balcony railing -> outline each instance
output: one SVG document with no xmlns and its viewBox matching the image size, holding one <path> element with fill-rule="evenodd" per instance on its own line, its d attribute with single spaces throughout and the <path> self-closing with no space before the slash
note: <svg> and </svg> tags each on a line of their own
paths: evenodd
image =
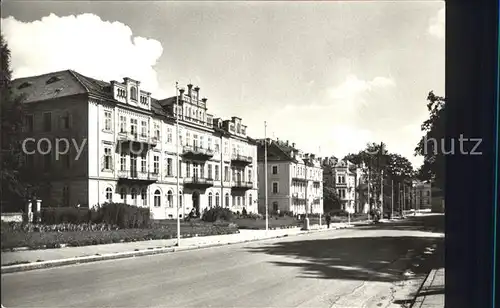
<svg viewBox="0 0 500 308">
<path fill-rule="evenodd" d="M 213 186 L 214 182 L 214 180 L 209 178 L 199 177 L 195 176 L 195 177 L 184 178 L 184 185 L 191 186 L 203 186 L 208 187 Z"/>
<path fill-rule="evenodd" d="M 154 146 L 156 146 L 159 141 L 159 138 L 155 136 L 151 137 L 134 132 L 135 133 L 129 132 L 119 132 L 117 136 L 117 140 L 124 142 L 134 142 L 146 144 Z"/>
<path fill-rule="evenodd" d="M 238 189 L 249 189 L 253 188 L 253 182 L 249 181 L 233 181 L 231 184 L 232 187 Z"/>
<path fill-rule="evenodd" d="M 207 159 L 214 156 L 214 151 L 211 149 L 204 148 L 196 146 L 192 146 L 188 145 L 189 146 L 183 146 L 182 150 L 182 154 L 185 156 L 191 156 L 199 158 L 203 158 Z"/>
<path fill-rule="evenodd" d="M 305 182 L 308 180 L 305 177 L 297 175 L 293 175 L 292 178 L 293 180 L 298 181 Z"/>
<path fill-rule="evenodd" d="M 142 181 L 153 182 L 157 181 L 159 176 L 158 173 L 152 172 L 144 172 L 137 170 L 118 170 L 117 173 L 119 180 L 125 181 L 129 180 L 130 181 Z"/>
<path fill-rule="evenodd" d="M 231 160 L 233 163 L 250 164 L 252 163 L 252 158 L 251 156 L 247 156 L 239 154 L 234 154 L 231 156 Z"/>
</svg>

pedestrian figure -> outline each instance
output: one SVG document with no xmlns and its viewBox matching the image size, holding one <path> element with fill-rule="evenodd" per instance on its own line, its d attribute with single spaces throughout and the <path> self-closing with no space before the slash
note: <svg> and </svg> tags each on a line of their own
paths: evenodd
<svg viewBox="0 0 500 308">
<path fill-rule="evenodd" d="M 331 228 L 330 227 L 331 218 L 330 213 L 327 213 L 326 217 L 325 218 L 327 224 L 327 228 Z"/>
</svg>

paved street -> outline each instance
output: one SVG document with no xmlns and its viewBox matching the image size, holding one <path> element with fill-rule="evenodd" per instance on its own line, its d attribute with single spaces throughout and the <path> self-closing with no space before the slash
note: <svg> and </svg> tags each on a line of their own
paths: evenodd
<svg viewBox="0 0 500 308">
<path fill-rule="evenodd" d="M 6 307 L 340 307 L 400 307 L 420 285 L 405 278 L 410 271 L 417 276 L 422 276 L 427 269 L 426 258 L 437 242 L 442 242 L 442 231 L 443 215 L 412 217 L 405 221 L 318 233 L 302 236 L 160 255 L 94 263 L 2 275 L 2 304 Z"/>
</svg>

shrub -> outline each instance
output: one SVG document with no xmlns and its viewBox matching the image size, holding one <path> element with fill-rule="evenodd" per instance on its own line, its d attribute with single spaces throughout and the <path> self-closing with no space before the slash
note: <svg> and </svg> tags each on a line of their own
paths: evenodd
<svg viewBox="0 0 500 308">
<path fill-rule="evenodd" d="M 233 220 L 234 216 L 233 212 L 230 209 L 221 207 L 215 207 L 210 209 L 203 215 L 202 220 L 206 222 L 214 222 L 220 220 L 229 221 Z"/>
<path fill-rule="evenodd" d="M 56 208 L 52 208 L 42 208 L 40 215 L 42 224 L 51 225 L 59 224 L 64 223 L 69 223 L 76 224 L 85 223 L 89 222 L 90 212 L 89 208 L 64 207 Z"/>
<path fill-rule="evenodd" d="M 108 224 L 116 225 L 121 228 L 148 228 L 151 223 L 150 219 L 151 215 L 149 208 L 142 208 L 121 203 L 105 203 L 96 210 L 97 213 L 93 214 L 94 222 L 98 223 L 102 222 Z"/>
</svg>

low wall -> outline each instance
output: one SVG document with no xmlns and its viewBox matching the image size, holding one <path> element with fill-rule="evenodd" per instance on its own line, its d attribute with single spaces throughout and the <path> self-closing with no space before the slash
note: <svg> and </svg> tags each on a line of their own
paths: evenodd
<svg viewBox="0 0 500 308">
<path fill-rule="evenodd" d="M 1 213 L 1 221 L 8 222 L 23 222 L 23 214 L 21 213 Z"/>
</svg>

